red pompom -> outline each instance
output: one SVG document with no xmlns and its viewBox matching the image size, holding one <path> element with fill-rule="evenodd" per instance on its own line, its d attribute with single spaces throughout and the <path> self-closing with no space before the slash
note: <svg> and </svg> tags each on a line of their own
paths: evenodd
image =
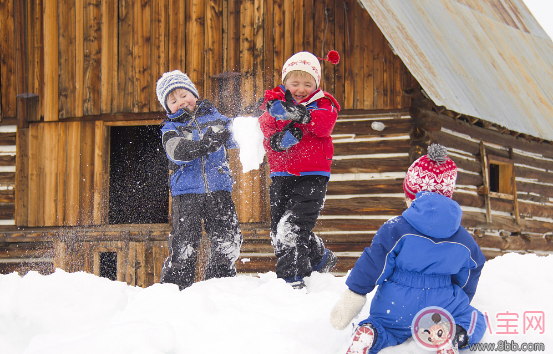
<svg viewBox="0 0 553 354">
<path fill-rule="evenodd" d="M 339 63 L 340 59 L 340 56 L 338 52 L 334 50 L 330 50 L 327 56 L 327 59 L 324 59 L 335 65 Z"/>
</svg>

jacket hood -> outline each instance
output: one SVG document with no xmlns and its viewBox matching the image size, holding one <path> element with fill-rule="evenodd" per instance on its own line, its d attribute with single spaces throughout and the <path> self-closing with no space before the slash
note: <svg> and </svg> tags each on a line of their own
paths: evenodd
<svg viewBox="0 0 553 354">
<path fill-rule="evenodd" d="M 417 193 L 410 207 L 406 210 L 402 214 L 406 221 L 418 231 L 428 236 L 436 238 L 447 238 L 453 235 L 460 227 L 462 215 L 462 211 L 458 203 L 449 198 L 436 193 L 426 191 L 422 191 Z"/>
</svg>

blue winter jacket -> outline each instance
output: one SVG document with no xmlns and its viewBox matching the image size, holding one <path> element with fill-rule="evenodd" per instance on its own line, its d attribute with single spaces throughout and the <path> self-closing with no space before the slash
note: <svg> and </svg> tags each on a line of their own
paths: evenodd
<svg viewBox="0 0 553 354">
<path fill-rule="evenodd" d="M 386 222 L 377 232 L 370 247 L 367 247 L 355 265 L 346 281 L 347 286 L 357 294 L 367 294 L 377 286 L 382 284 L 396 272 L 396 276 L 410 274 L 422 280 L 426 274 L 429 281 L 440 275 L 450 276 L 453 285 L 458 285 L 466 294 L 470 303 L 474 296 L 481 271 L 485 261 L 485 257 L 471 235 L 460 225 L 462 212 L 457 202 L 436 193 L 428 192 L 419 192 L 410 207 L 403 214 Z"/>
<path fill-rule="evenodd" d="M 171 192 L 173 196 L 194 193 L 201 194 L 223 190 L 232 192 L 233 180 L 228 163 L 227 149 L 238 148 L 232 134 L 232 119 L 220 114 L 209 100 L 198 100 L 194 112 L 180 110 L 174 114 L 169 114 L 162 128 L 162 136 L 163 146 L 169 159 L 170 181 Z M 203 155 L 198 153 L 199 142 L 206 131 L 210 126 L 214 133 L 226 128 L 231 131 L 231 136 L 224 145 L 216 151 Z"/>
</svg>

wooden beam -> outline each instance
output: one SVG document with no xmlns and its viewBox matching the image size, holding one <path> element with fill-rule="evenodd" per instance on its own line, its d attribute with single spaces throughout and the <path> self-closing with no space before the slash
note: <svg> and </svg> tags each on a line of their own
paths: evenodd
<svg viewBox="0 0 553 354">
<path fill-rule="evenodd" d="M 109 138 L 108 129 L 101 120 L 95 123 L 95 134 L 94 169 L 94 181 L 93 179 L 94 189 L 93 222 L 96 225 L 106 224 L 107 222 L 108 213 L 109 179 Z"/>
<path fill-rule="evenodd" d="M 482 167 L 482 172 L 483 180 L 485 188 L 489 191 L 489 176 L 488 163 L 487 159 L 485 146 L 483 140 L 480 143 L 480 156 Z M 491 207 L 490 202 L 490 198 L 489 194 L 484 195 L 485 200 L 486 214 L 486 223 L 492 223 Z"/>
<path fill-rule="evenodd" d="M 30 93 L 25 93 L 16 96 L 17 106 L 17 125 L 18 129 L 23 128 L 28 128 L 28 122 L 36 122 L 40 120 L 39 111 L 39 98 L 38 94 Z"/>
<path fill-rule="evenodd" d="M 515 217 L 517 225 L 521 224 L 520 223 L 520 216 L 518 198 L 517 193 L 516 180 L 514 164 L 513 163 L 511 176 L 512 180 L 511 182 L 512 186 L 512 190 L 514 197 L 514 209 Z M 512 161 L 514 157 L 514 152 L 512 147 L 509 148 L 509 154 Z"/>
<path fill-rule="evenodd" d="M 17 130 L 16 155 L 17 156 L 16 163 L 16 187 L 15 194 L 16 192 L 15 201 L 15 222 L 17 226 L 28 226 L 28 214 L 29 192 L 29 128 L 23 128 Z"/>
</svg>

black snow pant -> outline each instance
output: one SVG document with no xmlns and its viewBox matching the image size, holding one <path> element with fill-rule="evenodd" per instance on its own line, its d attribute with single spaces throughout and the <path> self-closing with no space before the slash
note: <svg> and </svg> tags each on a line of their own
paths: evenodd
<svg viewBox="0 0 553 354">
<path fill-rule="evenodd" d="M 172 229 L 168 242 L 170 255 L 164 262 L 161 274 L 161 283 L 170 283 L 177 284 L 181 290 L 193 284 L 195 277 L 195 271 L 198 252 L 202 235 L 202 220 L 206 232 L 211 242 L 211 251 L 205 274 L 205 279 L 236 276 L 235 261 L 238 259 L 242 242 L 242 237 L 237 215 L 234 204 L 231 198 L 231 193 L 227 191 L 218 191 L 205 194 L 185 194 L 172 197 Z"/>
<path fill-rule="evenodd" d="M 282 278 L 288 282 L 300 280 L 310 275 L 312 271 L 312 267 L 321 261 L 324 254 L 325 248 L 323 241 L 312 232 L 320 212 L 324 205 L 328 177 L 320 175 L 309 175 L 307 176 L 273 176 L 270 188 L 271 220 L 271 240 L 277 260 L 276 273 L 278 278 Z"/>
</svg>

